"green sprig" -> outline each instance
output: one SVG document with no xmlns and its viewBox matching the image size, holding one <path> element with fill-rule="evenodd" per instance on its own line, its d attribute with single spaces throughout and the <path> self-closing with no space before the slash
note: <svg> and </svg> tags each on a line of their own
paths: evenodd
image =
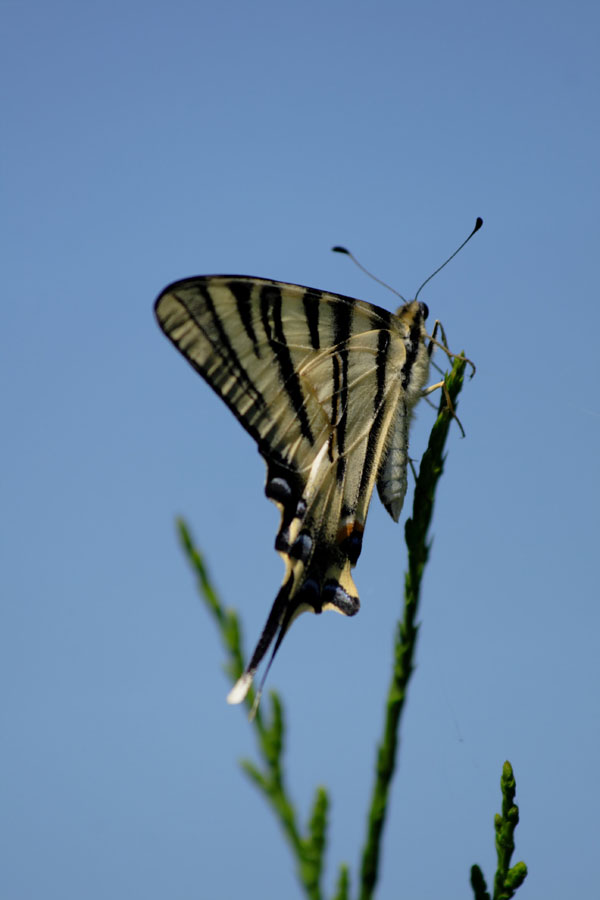
<svg viewBox="0 0 600 900">
<path fill-rule="evenodd" d="M 494 821 L 496 836 L 497 869 L 495 874 L 493 900 L 510 900 L 527 876 L 527 868 L 524 862 L 519 862 L 510 867 L 511 858 L 515 848 L 514 833 L 519 820 L 519 809 L 515 802 L 516 782 L 511 764 L 507 760 L 503 766 L 500 784 L 502 795 L 502 813 L 496 815 Z M 491 900 L 483 874 L 477 864 L 471 867 L 471 883 L 475 900 Z"/>
<path fill-rule="evenodd" d="M 442 393 L 437 418 L 431 431 L 428 446 L 422 458 L 414 493 L 412 516 L 405 524 L 405 538 L 408 550 L 408 564 L 404 586 L 404 612 L 396 631 L 392 675 L 388 689 L 382 734 L 377 751 L 376 772 L 373 786 L 360 874 L 360 900 L 370 900 L 373 896 L 379 872 L 381 842 L 387 813 L 390 789 L 395 769 L 399 739 L 399 726 L 412 671 L 418 628 L 416 622 L 423 571 L 429 555 L 427 535 L 431 520 L 436 486 L 443 470 L 444 460 L 443 453 L 451 419 L 464 378 L 465 362 L 457 357 L 451 372 L 445 379 L 445 389 Z"/>
</svg>

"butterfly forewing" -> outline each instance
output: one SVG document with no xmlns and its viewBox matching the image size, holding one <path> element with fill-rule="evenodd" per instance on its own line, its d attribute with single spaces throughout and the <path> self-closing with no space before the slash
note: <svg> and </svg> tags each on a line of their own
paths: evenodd
<svg viewBox="0 0 600 900">
<path fill-rule="evenodd" d="M 163 331 L 230 408 L 254 439 L 267 464 L 266 495 L 280 507 L 282 518 L 275 545 L 287 564 L 284 580 L 248 669 L 228 699 L 238 703 L 246 694 L 257 667 L 276 634 L 275 653 L 291 621 L 300 610 L 333 608 L 349 616 L 358 611 L 358 596 L 350 571 L 360 552 L 365 519 L 375 482 L 390 514 L 397 519 L 404 494 L 409 413 L 426 382 L 429 357 L 425 346 L 424 307 L 416 301 L 403 306 L 396 315 L 364 302 L 292 284 L 241 276 L 205 276 L 178 281 L 165 289 L 156 302 L 156 315 Z"/>
</svg>

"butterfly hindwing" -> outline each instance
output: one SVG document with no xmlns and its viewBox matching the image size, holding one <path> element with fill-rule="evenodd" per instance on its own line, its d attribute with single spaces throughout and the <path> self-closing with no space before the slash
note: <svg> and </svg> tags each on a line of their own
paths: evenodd
<svg viewBox="0 0 600 900">
<path fill-rule="evenodd" d="M 276 635 L 274 654 L 294 617 L 305 608 L 318 612 L 329 607 L 351 616 L 359 609 L 358 595 L 350 571 L 358 559 L 368 507 L 375 483 L 390 514 L 397 520 L 406 486 L 406 454 L 410 413 L 426 382 L 429 358 L 425 344 L 424 307 L 415 301 L 402 306 L 396 315 L 362 301 L 291 284 L 242 276 L 206 276 L 182 280 L 167 287 L 156 301 L 156 314 L 162 330 L 225 402 L 254 439 L 267 464 L 266 494 L 281 510 L 281 522 L 275 545 L 287 565 L 283 582 L 247 670 L 227 699 L 239 703 L 247 692 L 257 667 Z"/>
</svg>

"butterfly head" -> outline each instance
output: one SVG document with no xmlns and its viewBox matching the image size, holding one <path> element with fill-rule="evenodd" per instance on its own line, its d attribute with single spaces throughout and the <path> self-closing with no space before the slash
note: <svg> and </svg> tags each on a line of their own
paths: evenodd
<svg viewBox="0 0 600 900">
<path fill-rule="evenodd" d="M 396 315 L 409 330 L 423 324 L 428 317 L 429 311 L 428 305 L 421 301 L 414 300 L 406 303 L 396 310 Z"/>
</svg>

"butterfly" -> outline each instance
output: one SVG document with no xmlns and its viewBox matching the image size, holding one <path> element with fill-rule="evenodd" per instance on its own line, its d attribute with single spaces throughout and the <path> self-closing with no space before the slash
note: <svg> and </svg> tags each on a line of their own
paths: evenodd
<svg viewBox="0 0 600 900">
<path fill-rule="evenodd" d="M 274 641 L 267 672 L 293 620 L 304 611 L 319 613 L 329 608 L 349 617 L 359 612 L 359 597 L 351 572 L 360 555 L 369 504 L 375 487 L 390 516 L 398 522 L 407 488 L 408 438 L 412 409 L 426 391 L 431 353 L 435 343 L 426 332 L 427 306 L 417 299 L 405 303 L 394 313 L 364 301 L 303 286 L 256 277 L 232 275 L 207 275 L 178 280 L 164 289 L 155 303 L 156 318 L 163 332 L 231 410 L 255 442 L 267 465 L 266 496 L 278 506 L 282 517 L 274 545 L 286 564 L 283 581 L 247 668 L 228 695 L 228 703 L 244 701 L 259 666 Z"/>
</svg>

